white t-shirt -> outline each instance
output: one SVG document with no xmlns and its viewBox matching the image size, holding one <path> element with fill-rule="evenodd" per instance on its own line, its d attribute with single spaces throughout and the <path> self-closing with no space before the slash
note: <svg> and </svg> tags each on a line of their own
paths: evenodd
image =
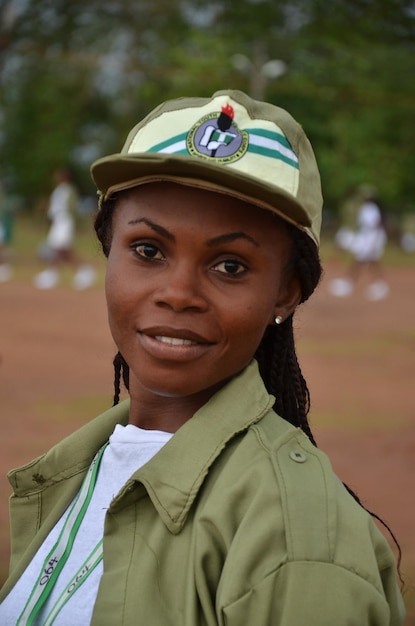
<svg viewBox="0 0 415 626">
<path fill-rule="evenodd" d="M 47 237 L 47 244 L 53 249 L 69 249 L 72 247 L 75 234 L 75 226 L 74 219 L 72 214 L 73 206 L 76 202 L 75 189 L 68 183 L 63 182 L 56 187 L 52 193 L 48 210 L 48 216 L 52 222 Z"/>
<path fill-rule="evenodd" d="M 350 248 L 357 261 L 366 262 L 377 261 L 382 257 L 387 240 L 386 233 L 382 225 L 382 220 L 381 213 L 378 206 L 373 202 L 365 202 L 360 208 L 357 220 L 359 230 L 354 236 Z"/>
<path fill-rule="evenodd" d="M 103 536 L 105 514 L 111 502 L 134 472 L 150 460 L 163 446 L 172 437 L 171 433 L 141 429 L 133 425 L 122 426 L 117 424 L 102 458 L 92 498 L 78 532 L 70 555 L 60 574 L 48 599 L 34 624 L 41 626 L 65 587 Z M 21 577 L 0 606 L 0 625 L 5 626 L 15 626 L 41 571 L 46 558 L 58 538 L 70 508 L 68 509 L 50 533 Z M 83 583 L 81 593 L 77 593 L 64 605 L 53 623 L 56 626 L 86 625 L 90 623 L 94 605 L 102 573 L 102 560 Z"/>
</svg>

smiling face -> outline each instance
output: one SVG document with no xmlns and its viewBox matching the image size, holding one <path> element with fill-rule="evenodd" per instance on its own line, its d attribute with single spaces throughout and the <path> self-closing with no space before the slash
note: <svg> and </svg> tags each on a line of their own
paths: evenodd
<svg viewBox="0 0 415 626">
<path fill-rule="evenodd" d="M 113 216 L 112 241 L 107 263 L 106 290 L 110 328 L 117 347 L 130 367 L 130 394 L 132 402 L 132 422 L 147 427 L 150 421 L 146 414 L 160 415 L 162 407 L 175 406 L 175 423 L 152 422 L 151 427 L 176 430 L 228 380 L 237 374 L 250 362 L 268 325 L 273 324 L 275 315 L 289 316 L 298 301 L 299 289 L 296 282 L 286 271 L 291 245 L 284 223 L 269 213 L 226 195 L 164 182 L 144 185 L 120 194 Z"/>
</svg>

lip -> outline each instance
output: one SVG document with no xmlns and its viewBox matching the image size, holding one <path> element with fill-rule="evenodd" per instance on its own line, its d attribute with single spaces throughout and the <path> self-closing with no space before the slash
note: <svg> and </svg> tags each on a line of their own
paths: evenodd
<svg viewBox="0 0 415 626">
<path fill-rule="evenodd" d="M 155 327 L 146 328 L 139 330 L 137 334 L 140 342 L 145 351 L 154 358 L 161 360 L 187 361 L 198 359 L 208 351 L 215 344 L 197 332 L 188 329 L 167 327 L 163 326 L 153 326 Z"/>
<path fill-rule="evenodd" d="M 146 336 L 154 338 L 159 337 L 169 337 L 175 339 L 187 340 L 193 343 L 208 345 L 213 343 L 203 336 L 189 329 L 176 328 L 165 326 L 152 326 L 154 327 L 144 328 L 139 330 L 139 333 Z"/>
</svg>

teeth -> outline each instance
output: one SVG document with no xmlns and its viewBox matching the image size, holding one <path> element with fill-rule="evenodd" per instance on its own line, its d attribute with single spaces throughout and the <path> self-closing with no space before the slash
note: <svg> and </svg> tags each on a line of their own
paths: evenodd
<svg viewBox="0 0 415 626">
<path fill-rule="evenodd" d="M 197 343 L 196 342 L 186 339 L 177 338 L 171 337 L 159 336 L 154 337 L 160 342 L 172 345 L 183 346 L 194 345 Z"/>
</svg>

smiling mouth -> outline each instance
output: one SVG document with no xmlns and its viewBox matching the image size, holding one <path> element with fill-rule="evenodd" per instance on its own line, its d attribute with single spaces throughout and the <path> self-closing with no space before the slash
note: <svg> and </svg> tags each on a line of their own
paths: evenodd
<svg viewBox="0 0 415 626">
<path fill-rule="evenodd" d="M 189 339 L 183 339 L 175 337 L 171 337 L 163 336 L 156 335 L 154 338 L 162 343 L 163 343 L 175 346 L 186 346 L 197 345 L 197 342 Z"/>
<path fill-rule="evenodd" d="M 155 327 L 143 330 L 138 332 L 139 339 L 145 351 L 153 358 L 159 361 L 171 361 L 175 363 L 191 361 L 199 358 L 209 351 L 213 344 L 200 335 L 190 330 Z"/>
</svg>

